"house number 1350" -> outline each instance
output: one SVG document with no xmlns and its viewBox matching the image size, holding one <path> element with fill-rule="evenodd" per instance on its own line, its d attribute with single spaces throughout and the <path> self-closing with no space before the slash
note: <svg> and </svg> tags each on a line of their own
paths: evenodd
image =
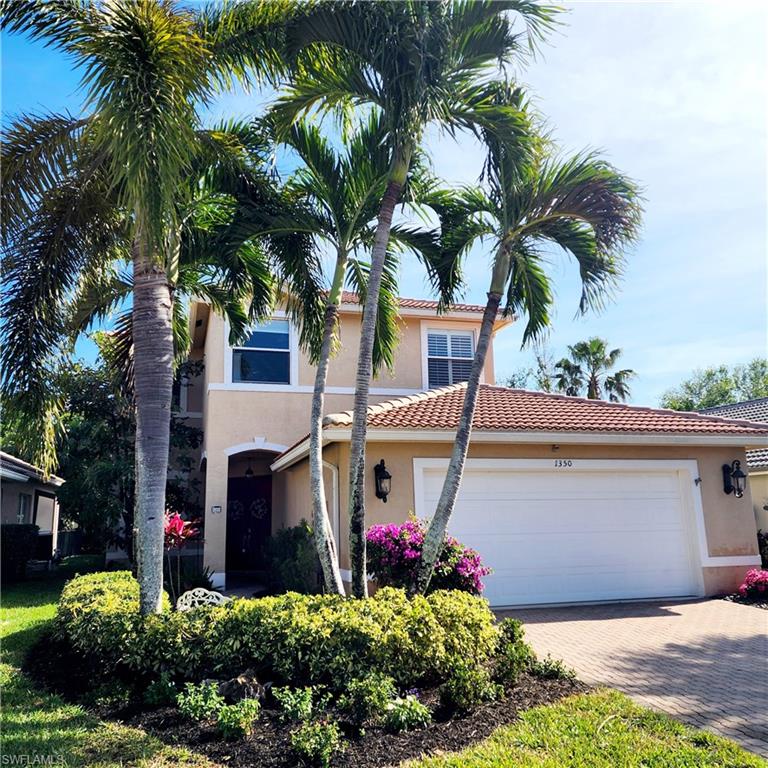
<svg viewBox="0 0 768 768">
<path fill-rule="evenodd" d="M 572 460 L 566 460 L 558 459 L 553 461 L 556 468 L 572 468 L 573 464 Z"/>
</svg>

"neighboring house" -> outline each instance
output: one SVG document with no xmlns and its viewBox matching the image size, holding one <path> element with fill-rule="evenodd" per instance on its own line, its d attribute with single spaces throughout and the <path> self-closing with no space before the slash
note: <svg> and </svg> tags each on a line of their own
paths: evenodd
<svg viewBox="0 0 768 768">
<path fill-rule="evenodd" d="M 495 573 L 486 579 L 487 595 L 493 605 L 706 595 L 733 590 L 748 567 L 759 564 L 749 491 L 741 500 L 723 493 L 721 464 L 745 457 L 744 448 L 768 447 L 768 427 L 709 417 L 495 387 L 491 346 L 477 411 L 467 469 L 450 531 L 482 554 Z M 186 387 L 190 418 L 201 419 L 204 436 L 201 468 L 205 490 L 205 562 L 219 587 L 243 573 L 260 569 L 259 549 L 271 531 L 312 518 L 307 459 L 309 415 L 314 369 L 297 348 L 296 332 L 281 313 L 254 331 L 245 347 L 230 348 L 224 321 L 201 302 L 192 306 L 193 358 L 205 358 L 204 375 Z M 424 518 L 433 513 L 451 450 L 483 307 L 464 304 L 438 317 L 434 301 L 401 299 L 401 339 L 392 373 L 383 373 L 372 383 L 367 452 L 367 524 L 403 521 L 411 511 Z M 341 348 L 331 364 L 326 407 L 324 456 L 326 491 L 343 570 L 349 568 L 346 504 L 351 414 L 361 311 L 354 296 L 346 295 L 340 318 Z M 375 495 L 374 465 L 384 459 L 393 485 L 386 503 Z M 511 322 L 499 318 L 496 333 Z"/>
<path fill-rule="evenodd" d="M 750 487 L 756 520 L 759 528 L 768 532 L 768 448 L 746 451 L 746 467 L 744 471 L 748 473 L 748 483 Z M 768 425 L 768 397 L 743 402 L 703 409 L 701 413 L 717 415 L 726 418 L 747 420 Z"/>
<path fill-rule="evenodd" d="M 65 482 L 62 478 L 52 475 L 46 478 L 42 470 L 5 452 L 0 452 L 0 502 L 1 520 L 2 524 L 31 523 L 39 527 L 38 539 L 34 559 L 50 560 L 58 545 L 59 508 L 57 500 L 57 489 Z"/>
</svg>

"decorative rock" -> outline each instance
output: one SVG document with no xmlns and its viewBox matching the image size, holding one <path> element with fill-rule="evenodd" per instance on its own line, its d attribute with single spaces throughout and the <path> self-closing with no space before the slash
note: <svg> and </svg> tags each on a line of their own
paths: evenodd
<svg viewBox="0 0 768 768">
<path fill-rule="evenodd" d="M 253 669 L 247 669 L 236 677 L 219 684 L 218 693 L 230 702 L 237 702 L 249 698 L 264 700 L 266 693 L 266 688 L 258 680 Z"/>
</svg>

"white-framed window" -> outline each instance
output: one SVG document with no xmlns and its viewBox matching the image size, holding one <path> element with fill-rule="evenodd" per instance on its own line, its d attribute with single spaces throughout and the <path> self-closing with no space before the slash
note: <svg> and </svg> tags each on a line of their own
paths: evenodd
<svg viewBox="0 0 768 768">
<path fill-rule="evenodd" d="M 255 327 L 244 345 L 232 348 L 232 374 L 231 379 L 232 383 L 282 384 L 287 385 L 291 384 L 291 350 L 289 322 L 287 318 L 273 318 Z"/>
<path fill-rule="evenodd" d="M 428 330 L 427 335 L 427 363 L 428 387 L 432 388 L 445 386 L 467 381 L 470 373 L 474 351 L 474 334 L 470 331 L 446 331 Z"/>
<path fill-rule="evenodd" d="M 30 494 L 20 493 L 18 499 L 17 523 L 23 524 L 31 522 L 31 504 L 32 498 Z"/>
</svg>

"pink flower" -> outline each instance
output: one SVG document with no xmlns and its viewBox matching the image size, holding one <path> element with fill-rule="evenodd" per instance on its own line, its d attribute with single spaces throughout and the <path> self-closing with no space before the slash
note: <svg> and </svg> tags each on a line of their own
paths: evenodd
<svg viewBox="0 0 768 768">
<path fill-rule="evenodd" d="M 177 513 L 170 514 L 166 513 L 164 517 L 164 534 L 165 540 L 164 544 L 166 549 L 174 549 L 183 547 L 186 542 L 199 536 L 200 532 L 199 528 L 195 527 L 195 523 L 186 521 Z"/>
</svg>

